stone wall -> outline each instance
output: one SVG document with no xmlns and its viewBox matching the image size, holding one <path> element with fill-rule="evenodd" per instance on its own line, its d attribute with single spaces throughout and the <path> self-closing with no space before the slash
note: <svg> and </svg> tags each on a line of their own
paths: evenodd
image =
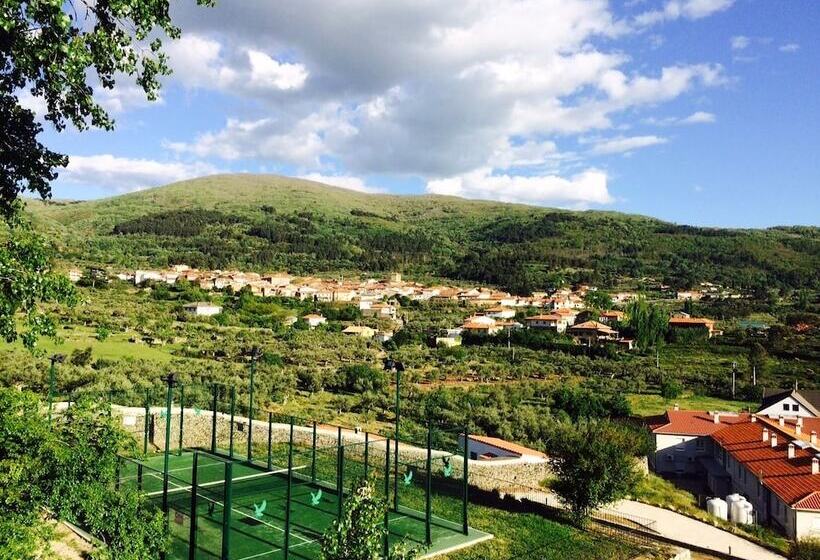
<svg viewBox="0 0 820 560">
<path fill-rule="evenodd" d="M 550 475 L 549 462 L 514 459 L 495 460 L 469 460 L 469 484 L 483 490 L 510 493 L 524 487 L 537 487 Z M 183 409 L 183 447 L 209 449 L 212 441 L 213 412 L 194 409 Z M 145 422 L 145 408 L 114 406 L 111 413 L 121 418 L 123 428 L 130 432 L 142 445 Z M 149 450 L 162 450 L 165 446 L 166 421 L 164 408 L 153 407 L 148 412 Z M 346 459 L 363 461 L 365 433 L 344 429 L 341 434 Z M 452 468 L 450 478 L 458 480 L 463 476 L 463 457 L 435 450 L 432 453 L 434 474 L 443 469 L 444 456 Z M 427 450 L 401 442 L 399 450 L 399 462 L 404 465 L 409 464 L 423 469 L 426 463 Z M 234 416 L 234 451 L 243 457 L 246 453 L 249 424 L 248 418 Z M 216 413 L 217 448 L 227 450 L 230 440 L 231 419 L 229 414 Z M 321 425 L 316 428 L 317 449 L 331 449 L 337 445 L 338 429 Z M 384 465 L 385 439 L 371 434 L 368 449 L 369 462 L 373 465 Z M 254 419 L 252 424 L 254 451 L 261 454 L 260 449 L 267 448 L 268 422 Z M 297 447 L 309 448 L 313 445 L 313 427 L 294 425 L 294 441 Z M 274 445 L 288 443 L 290 424 L 275 422 L 270 427 L 271 440 Z M 175 450 L 179 445 L 180 412 L 178 407 L 170 416 L 170 447 Z M 391 441 L 391 455 L 394 451 L 395 442 Z"/>
</svg>

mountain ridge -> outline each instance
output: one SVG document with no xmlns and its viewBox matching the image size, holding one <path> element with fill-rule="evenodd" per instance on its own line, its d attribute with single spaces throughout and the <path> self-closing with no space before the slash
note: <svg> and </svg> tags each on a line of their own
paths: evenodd
<svg viewBox="0 0 820 560">
<path fill-rule="evenodd" d="M 577 211 L 428 194 L 406 195 L 360 192 L 306 180 L 273 175 L 232 174 L 214 175 L 103 199 L 78 202 L 28 203 L 29 209 L 40 227 L 52 232 L 66 260 L 121 266 L 165 265 L 180 262 L 208 268 L 244 267 L 254 269 L 279 268 L 308 273 L 354 270 L 372 273 L 396 269 L 408 272 L 491 283 L 517 290 L 568 280 L 613 284 L 623 277 L 655 276 L 681 287 L 702 279 L 746 286 L 795 288 L 817 285 L 820 266 L 820 228 L 808 226 L 781 226 L 763 229 L 684 226 L 647 216 L 596 210 Z"/>
</svg>

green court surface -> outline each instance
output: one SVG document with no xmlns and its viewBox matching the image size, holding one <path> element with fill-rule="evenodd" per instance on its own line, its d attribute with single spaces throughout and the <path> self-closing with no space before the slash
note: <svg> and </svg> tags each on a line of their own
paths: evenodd
<svg viewBox="0 0 820 560">
<path fill-rule="evenodd" d="M 169 524 L 174 541 L 168 557 L 176 560 L 201 559 L 222 559 L 225 493 L 225 462 L 231 462 L 231 502 L 227 560 L 265 560 L 284 559 L 288 477 L 287 469 L 275 466 L 269 471 L 266 466 L 237 460 L 229 461 L 199 452 L 197 474 L 195 550 L 190 554 L 192 493 L 194 451 L 187 451 L 169 456 L 168 478 Z M 311 560 L 320 559 L 320 539 L 336 518 L 339 510 L 338 495 L 335 485 L 311 477 L 310 464 L 294 464 L 291 474 L 291 489 L 289 558 Z M 463 534 L 461 525 L 436 516 L 432 516 L 430 527 L 432 546 L 425 548 L 426 526 L 424 513 L 400 505 L 397 511 L 388 511 L 389 542 L 391 546 L 401 542 L 424 549 L 429 554 L 462 547 L 492 537 L 484 533 L 470 529 L 467 535 Z M 164 458 L 162 454 L 150 456 L 138 462 L 128 460 L 121 469 L 120 484 L 138 488 L 161 506 L 163 499 L 163 478 Z M 376 485 L 384 485 L 383 477 Z"/>
</svg>

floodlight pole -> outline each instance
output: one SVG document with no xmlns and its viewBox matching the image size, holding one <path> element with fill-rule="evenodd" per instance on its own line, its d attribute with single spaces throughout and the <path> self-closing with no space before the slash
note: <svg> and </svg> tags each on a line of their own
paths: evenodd
<svg viewBox="0 0 820 560">
<path fill-rule="evenodd" d="M 56 364 L 63 362 L 65 356 L 58 354 L 53 354 L 50 359 L 49 377 L 48 406 L 48 421 L 50 426 L 52 419 L 52 414 L 53 404 L 56 382 Z"/>
<path fill-rule="evenodd" d="M 169 458 L 171 430 L 171 422 L 172 402 L 173 390 L 176 384 L 174 373 L 169 373 L 163 380 L 167 383 L 166 404 L 166 422 L 165 439 L 164 458 L 163 481 L 163 511 L 166 517 L 166 524 L 168 521 L 168 514 L 169 510 L 168 505 L 169 469 Z"/>
<path fill-rule="evenodd" d="M 261 350 L 257 347 L 253 347 L 250 352 L 251 363 L 250 366 L 249 393 L 248 418 L 247 450 L 246 456 L 248 462 L 252 461 L 252 444 L 253 422 L 253 408 L 254 386 L 254 380 L 257 361 L 262 355 Z"/>
</svg>

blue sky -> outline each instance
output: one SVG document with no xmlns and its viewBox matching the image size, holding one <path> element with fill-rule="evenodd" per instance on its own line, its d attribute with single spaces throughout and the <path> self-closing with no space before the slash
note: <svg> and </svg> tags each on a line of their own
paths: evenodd
<svg viewBox="0 0 820 560">
<path fill-rule="evenodd" d="M 281 2 L 222 0 L 216 9 L 194 8 L 192 2 L 178 3 L 174 14 L 183 29 L 183 40 L 167 44 L 175 74 L 166 80 L 160 103 L 148 104 L 126 80 L 101 98 L 118 123 L 116 132 L 46 132 L 47 143 L 71 156 L 71 163 L 54 187 L 55 196 L 65 198 L 103 197 L 215 172 L 266 172 L 308 177 L 358 190 L 418 194 L 427 192 L 571 208 L 605 209 L 652 215 L 684 224 L 761 227 L 782 224 L 820 224 L 820 101 L 819 6 L 811 0 L 780 2 L 741 0 L 638 0 L 611 2 L 591 0 L 473 0 L 457 3 L 410 1 Z M 37 101 L 21 94 L 27 104 L 37 110 Z"/>
</svg>

